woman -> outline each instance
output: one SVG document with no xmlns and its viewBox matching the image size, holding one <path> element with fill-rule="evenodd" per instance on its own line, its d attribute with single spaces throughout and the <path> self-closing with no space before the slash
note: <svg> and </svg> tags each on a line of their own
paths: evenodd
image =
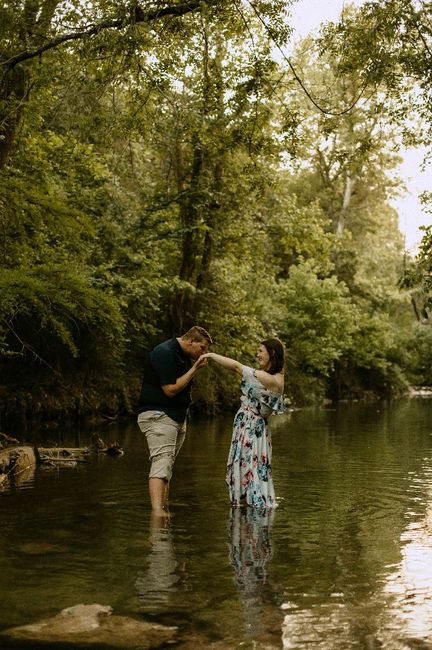
<svg viewBox="0 0 432 650">
<path fill-rule="evenodd" d="M 270 415 L 283 413 L 284 361 L 284 347 L 278 338 L 270 338 L 261 342 L 257 355 L 260 369 L 255 370 L 232 359 L 213 353 L 208 353 L 204 356 L 242 376 L 241 391 L 242 389 L 241 406 L 234 418 L 232 442 L 228 459 L 226 480 L 229 487 L 230 499 L 233 506 L 245 505 L 271 508 L 276 506 L 271 467 L 271 442 L 267 419 Z"/>
</svg>

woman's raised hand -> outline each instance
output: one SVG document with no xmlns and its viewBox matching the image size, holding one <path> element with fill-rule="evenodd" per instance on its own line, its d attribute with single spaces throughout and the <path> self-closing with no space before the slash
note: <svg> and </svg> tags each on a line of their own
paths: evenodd
<svg viewBox="0 0 432 650">
<path fill-rule="evenodd" d="M 208 354 L 210 353 L 207 353 L 202 355 L 195 361 L 194 366 L 197 370 L 198 369 L 207 365 L 208 363 Z"/>
</svg>

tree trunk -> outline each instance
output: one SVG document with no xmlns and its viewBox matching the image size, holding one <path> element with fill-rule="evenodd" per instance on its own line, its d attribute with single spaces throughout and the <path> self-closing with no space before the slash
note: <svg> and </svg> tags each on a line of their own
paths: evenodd
<svg viewBox="0 0 432 650">
<path fill-rule="evenodd" d="M 222 190 L 223 164 L 223 153 L 203 146 L 200 137 L 196 132 L 193 137 L 193 147 L 189 190 L 185 192 L 181 161 L 177 155 L 178 183 L 178 190 L 183 199 L 181 205 L 181 221 L 183 230 L 182 253 L 182 261 L 178 279 L 190 285 L 181 288 L 174 298 L 171 310 L 173 327 L 181 331 L 194 324 L 201 305 L 202 292 L 209 284 L 211 263 L 214 244 L 214 235 L 220 204 L 219 200 Z M 211 62 L 209 52 L 209 40 L 207 31 L 204 26 L 203 86 L 202 107 L 202 129 L 216 131 L 223 122 L 224 108 L 219 48 L 215 59 Z M 220 83 L 214 83 L 215 79 L 210 77 L 210 70 Z M 212 110 L 217 107 L 216 119 L 212 114 Z"/>
<path fill-rule="evenodd" d="M 343 199 L 342 208 L 340 212 L 336 230 L 336 238 L 341 238 L 344 232 L 345 226 L 346 226 L 347 214 L 350 206 L 354 184 L 354 181 L 347 172 L 346 178 L 344 195 Z"/>
<path fill-rule="evenodd" d="M 16 67 L 5 72 L 0 82 L 0 103 L 4 108 L 0 113 L 0 170 L 5 167 L 11 155 L 19 128 L 22 121 L 24 105 L 28 99 L 29 94 L 28 73 L 20 67 Z"/>
<path fill-rule="evenodd" d="M 182 233 L 182 256 L 179 276 L 179 280 L 192 286 L 182 286 L 173 298 L 171 308 L 171 318 L 173 331 L 180 332 L 192 325 L 194 321 L 193 306 L 194 302 L 193 293 L 199 273 L 200 260 L 202 253 L 201 247 L 202 233 L 202 228 L 200 227 L 201 213 L 200 185 L 204 162 L 204 151 L 198 135 L 196 133 L 193 138 L 193 147 L 191 171 L 191 177 L 188 190 L 186 191 L 180 145 L 178 149 L 176 159 L 179 195 L 181 195 L 180 214 Z"/>
<path fill-rule="evenodd" d="M 223 153 L 219 151 L 214 154 L 216 159 L 214 163 L 211 192 L 211 200 L 207 208 L 206 221 L 206 228 L 201 261 L 201 266 L 197 281 L 197 291 L 199 292 L 209 286 L 210 280 L 210 269 L 214 244 L 214 235 L 218 219 L 218 213 L 220 209 L 220 199 L 222 192 L 223 170 Z M 222 59 L 219 42 L 217 45 L 215 58 L 213 62 L 213 73 L 215 78 L 214 89 L 214 103 L 217 108 L 217 112 L 216 129 L 218 124 L 223 124 L 224 113 L 223 92 L 223 82 L 221 68 L 221 57 Z M 211 99 L 210 81 L 209 74 L 209 61 L 208 38 L 206 38 L 205 44 L 206 48 L 205 65 L 204 73 L 206 82 L 205 87 L 205 104 L 208 105 Z M 195 295 L 195 305 L 194 312 L 197 312 L 197 295 Z"/>
</svg>

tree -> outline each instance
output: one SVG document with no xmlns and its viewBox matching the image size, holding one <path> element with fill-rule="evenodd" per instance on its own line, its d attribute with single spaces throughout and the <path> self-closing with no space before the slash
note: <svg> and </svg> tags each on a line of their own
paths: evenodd
<svg viewBox="0 0 432 650">
<path fill-rule="evenodd" d="M 423 145 L 430 149 L 432 142 L 431 97 L 432 75 L 432 31 L 430 21 L 432 3 L 414 0 L 386 0 L 379 3 L 367 2 L 357 11 L 345 16 L 343 21 L 330 27 L 324 34 L 321 46 L 334 53 L 340 51 L 341 71 L 355 71 L 366 85 L 378 85 L 386 90 L 389 100 L 389 118 L 400 131 L 405 144 L 409 146 Z M 430 308 L 430 284 L 428 280 L 430 251 L 430 229 L 426 229 L 419 255 L 414 262 L 408 260 L 400 282 L 401 287 L 408 290 L 417 321 L 426 322 Z M 421 325 L 415 328 L 411 344 L 415 349 L 417 337 L 422 330 Z M 430 196 L 426 193 L 422 199 L 426 206 L 430 200 Z M 430 164 L 430 155 L 426 154 L 425 165 Z"/>
<path fill-rule="evenodd" d="M 357 328 L 358 312 L 344 283 L 339 282 L 335 276 L 324 278 L 319 278 L 319 271 L 311 260 L 291 267 L 289 278 L 280 283 L 280 298 L 284 307 L 279 328 L 288 344 L 288 369 L 287 374 L 290 392 L 296 403 L 317 399 L 325 392 L 325 379 L 332 375 L 337 362 L 351 346 L 353 336 Z"/>
<path fill-rule="evenodd" d="M 429 148 L 432 142 L 431 97 L 432 75 L 432 30 L 430 22 L 432 3 L 415 0 L 384 0 L 382 3 L 367 2 L 357 11 L 350 11 L 339 23 L 331 25 L 324 33 L 321 42 L 322 49 L 339 57 L 341 74 L 355 72 L 365 88 L 383 88 L 388 96 L 388 109 L 389 119 L 400 129 L 406 145 L 413 146 L 421 144 Z"/>
<path fill-rule="evenodd" d="M 92 5 L 90 14 L 90 6 L 79 2 L 65 7 L 60 0 L 27 1 L 3 5 L 0 15 L 0 22 L 6 47 L 0 56 L 0 121 L 1 125 L 0 152 L 0 169 L 5 165 L 10 155 L 23 114 L 23 107 L 28 100 L 32 85 L 35 83 L 35 71 L 30 64 L 41 57 L 45 53 L 58 48 L 63 44 L 90 38 L 107 30 L 129 30 L 139 23 L 147 24 L 170 17 L 177 17 L 198 10 L 202 3 L 197 0 L 154 8 L 150 6 L 143 7 L 136 3 L 126 6 L 122 3 L 113 6 L 108 3 L 100 2 Z"/>
<path fill-rule="evenodd" d="M 418 112 L 425 128 L 431 127 L 430 112 L 430 90 L 432 78 L 431 66 L 432 40 L 432 32 L 430 24 L 431 3 L 415 0 L 383 0 L 383 2 L 367 2 L 357 11 L 348 12 L 339 23 L 331 25 L 325 32 L 320 44 L 334 54 L 338 53 L 342 72 L 355 70 L 363 83 L 384 87 L 397 99 L 397 104 L 394 108 L 393 117 L 405 120 L 414 107 Z M 409 120 L 406 125 L 413 138 L 415 128 L 411 132 Z M 428 135 L 421 128 L 417 135 Z M 411 93 L 415 82 L 415 92 Z"/>
<path fill-rule="evenodd" d="M 119 53 L 130 46 L 137 28 L 142 26 L 147 28 L 150 42 L 154 39 L 153 24 L 161 25 L 156 40 L 167 41 L 166 34 L 183 30 L 175 21 L 195 12 L 213 12 L 223 20 L 228 21 L 237 16 L 237 8 L 224 0 L 192 0 L 173 3 L 169 1 L 155 4 L 151 2 L 112 3 L 101 0 L 90 5 L 79 0 L 73 3 L 65 4 L 59 0 L 23 0 L 4 4 L 0 12 L 1 33 L 5 47 L 0 57 L 0 169 L 5 165 L 12 151 L 17 131 L 23 116 L 23 108 L 40 73 L 36 63 L 48 64 L 53 60 L 49 57 L 42 58 L 46 53 L 55 52 L 65 44 L 70 47 L 77 43 L 92 43 L 96 38 L 96 46 L 104 50 L 108 46 L 103 37 L 115 33 L 108 47 L 119 49 Z M 275 3 L 264 2 L 258 3 L 264 13 L 280 23 L 273 31 L 281 39 L 286 38 L 287 29 L 281 26 L 280 16 L 286 13 L 286 3 L 279 1 Z M 121 34 L 120 44 L 115 37 L 116 31 Z"/>
<path fill-rule="evenodd" d="M 286 83 L 285 98 L 305 117 L 299 125 L 295 156 L 287 160 L 287 192 L 296 194 L 298 206 L 310 211 L 313 206 L 327 237 L 327 256 L 317 256 L 317 250 L 306 252 L 306 258 L 315 259 L 315 270 L 321 280 L 334 275 L 349 292 L 350 302 L 356 321 L 349 343 L 341 353 L 327 358 L 331 369 L 328 382 L 318 381 L 321 391 L 326 385 L 331 394 L 340 397 L 365 388 L 387 393 L 389 385 L 400 389 L 403 359 L 395 352 L 402 341 L 396 336 L 396 322 L 403 325 L 402 332 L 410 338 L 410 322 L 406 297 L 397 287 L 402 268 L 403 244 L 396 211 L 388 204 L 397 191 L 399 183 L 392 173 L 398 161 L 398 132 L 390 118 L 391 103 L 383 88 L 376 88 L 374 94 L 360 98 L 351 112 L 344 112 L 341 107 L 350 105 L 361 93 L 361 80 L 355 70 L 347 71 L 341 76 L 337 60 L 326 53 L 317 54 L 316 45 L 309 38 L 300 47 L 293 65 L 302 70 L 304 85 L 313 89 L 317 97 L 325 97 L 331 88 L 333 114 L 319 111 L 308 103 L 297 87 Z M 288 278 L 297 266 L 293 266 L 285 271 Z M 340 370 L 345 366 L 350 369 L 345 373 Z M 358 368 L 359 376 L 351 382 Z M 319 239 L 323 244 L 325 240 L 322 234 Z"/>
</svg>

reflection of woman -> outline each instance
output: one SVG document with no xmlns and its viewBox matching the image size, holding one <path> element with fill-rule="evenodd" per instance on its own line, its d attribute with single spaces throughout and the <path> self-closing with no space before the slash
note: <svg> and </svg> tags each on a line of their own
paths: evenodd
<svg viewBox="0 0 432 650">
<path fill-rule="evenodd" d="M 245 591 L 253 591 L 263 585 L 266 581 L 266 565 L 271 556 L 271 531 L 274 515 L 274 511 L 267 509 L 233 509 L 230 515 L 230 560 L 235 570 L 237 586 Z"/>
<path fill-rule="evenodd" d="M 267 564 L 271 557 L 272 552 L 271 543 L 271 532 L 274 514 L 274 510 L 266 508 L 261 509 L 255 508 L 237 509 L 231 509 L 230 522 L 230 561 L 235 571 L 236 585 L 241 595 L 245 611 L 245 616 L 248 632 L 254 635 L 263 633 L 262 625 L 263 611 L 265 607 L 265 601 L 263 588 L 267 581 Z"/>
<path fill-rule="evenodd" d="M 208 353 L 204 356 L 242 376 L 241 391 L 242 389 L 241 406 L 235 416 L 232 441 L 228 459 L 226 480 L 229 487 L 230 499 L 234 507 L 244 504 L 255 507 L 276 507 L 271 467 L 271 442 L 267 419 L 270 415 L 280 413 L 284 410 L 282 397 L 284 381 L 283 373 L 284 365 L 284 349 L 280 340 L 275 337 L 262 341 L 257 354 L 260 370 L 255 370 L 232 359 L 213 353 Z"/>
</svg>

